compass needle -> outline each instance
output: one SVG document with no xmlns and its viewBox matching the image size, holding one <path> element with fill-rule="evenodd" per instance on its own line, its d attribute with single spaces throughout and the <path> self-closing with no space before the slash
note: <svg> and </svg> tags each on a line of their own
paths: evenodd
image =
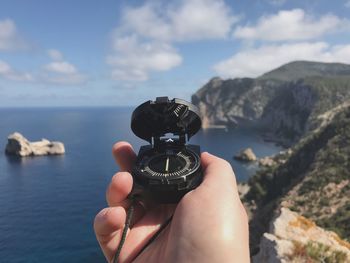
<svg viewBox="0 0 350 263">
<path fill-rule="evenodd" d="M 169 157 L 167 157 L 165 169 L 166 173 L 169 173 Z"/>
</svg>

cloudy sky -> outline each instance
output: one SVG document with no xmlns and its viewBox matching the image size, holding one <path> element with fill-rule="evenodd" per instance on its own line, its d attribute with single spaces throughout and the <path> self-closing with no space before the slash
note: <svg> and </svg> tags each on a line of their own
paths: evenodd
<svg viewBox="0 0 350 263">
<path fill-rule="evenodd" d="M 91 1 L 0 0 L 0 107 L 35 106 L 118 106 L 135 105 L 158 96 L 178 97 L 187 99 L 212 77 L 219 76 L 223 78 L 254 77 L 293 60 L 306 60 L 350 63 L 350 0 L 311 0 L 307 1 L 291 0 L 260 0 L 240 1 L 218 0 L 134 1 L 118 0 Z"/>
</svg>

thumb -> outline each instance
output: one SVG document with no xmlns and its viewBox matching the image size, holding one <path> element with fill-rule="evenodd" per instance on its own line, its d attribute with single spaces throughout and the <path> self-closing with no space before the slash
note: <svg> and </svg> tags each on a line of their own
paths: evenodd
<svg viewBox="0 0 350 263">
<path fill-rule="evenodd" d="M 221 158 L 215 156 L 204 151 L 201 155 L 201 163 L 204 176 L 202 184 L 211 187 L 227 187 L 227 185 L 231 185 L 235 190 L 237 189 L 236 178 L 231 166 L 227 161 Z"/>
</svg>

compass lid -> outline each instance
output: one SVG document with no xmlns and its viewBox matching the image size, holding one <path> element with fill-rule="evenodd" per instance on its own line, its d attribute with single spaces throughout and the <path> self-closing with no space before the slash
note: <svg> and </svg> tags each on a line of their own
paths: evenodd
<svg viewBox="0 0 350 263">
<path fill-rule="evenodd" d="M 158 140 L 167 133 L 171 133 L 180 137 L 183 137 L 187 135 L 187 139 L 193 136 L 201 127 L 201 119 L 197 107 L 190 103 L 184 100 L 175 98 L 171 100 L 166 97 L 157 97 L 155 101 L 148 101 L 138 106 L 133 112 L 131 120 L 131 128 L 135 135 L 151 143 L 154 139 Z"/>
</svg>

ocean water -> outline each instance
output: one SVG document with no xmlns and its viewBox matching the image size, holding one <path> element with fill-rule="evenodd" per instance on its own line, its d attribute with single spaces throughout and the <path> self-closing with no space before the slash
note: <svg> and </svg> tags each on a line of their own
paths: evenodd
<svg viewBox="0 0 350 263">
<path fill-rule="evenodd" d="M 104 258 L 96 241 L 93 230 L 93 219 L 97 212 L 106 206 L 105 191 L 112 175 L 119 170 L 111 155 L 111 146 L 119 140 L 129 141 L 137 151 L 140 146 L 147 143 L 134 135 L 129 127 L 132 108 L 68 108 L 62 109 L 46 108 L 36 109 L 0 109 L 0 262 L 12 263 L 17 262 L 104 262 Z M 201 145 L 202 151 L 208 151 L 228 160 L 234 168 L 238 181 L 245 181 L 257 168 L 253 165 L 243 165 L 233 160 L 232 156 L 244 147 L 252 147 L 258 157 L 274 154 L 282 149 L 264 141 L 254 132 L 246 130 L 237 130 L 229 131 L 214 129 L 199 132 L 191 139 L 191 143 Z M 14 158 L 4 155 L 7 135 L 15 131 L 20 132 L 30 140 L 38 140 L 44 138 L 65 142 L 66 154 L 62 156 Z"/>
</svg>

